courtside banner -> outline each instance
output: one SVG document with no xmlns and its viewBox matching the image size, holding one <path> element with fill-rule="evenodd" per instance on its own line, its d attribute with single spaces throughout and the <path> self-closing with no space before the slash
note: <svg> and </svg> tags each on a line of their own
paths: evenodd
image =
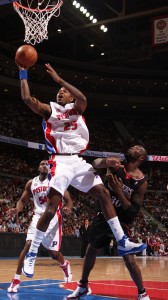
<svg viewBox="0 0 168 300">
<path fill-rule="evenodd" d="M 167 156 L 157 155 L 149 155 L 147 158 L 148 161 L 163 162 L 168 162 L 168 154 Z"/>
<path fill-rule="evenodd" d="M 3 142 L 16 145 L 21 146 L 28 147 L 28 141 L 19 139 L 6 136 L 4 136 L 0 135 L 0 142 Z"/>
<path fill-rule="evenodd" d="M 81 154 L 84 156 L 101 157 L 117 157 L 121 159 L 122 161 L 124 158 L 124 154 L 122 153 L 110 152 L 106 152 L 94 151 L 88 150 Z M 168 163 L 168 155 L 165 156 L 161 155 L 148 155 L 147 157 L 147 161 L 160 162 L 164 162 Z"/>
<path fill-rule="evenodd" d="M 165 16 L 154 17 L 153 20 L 152 29 L 153 27 L 152 36 L 152 43 L 153 47 L 161 45 L 168 44 L 168 15 L 163 15 Z"/>
<path fill-rule="evenodd" d="M 24 140 L 17 139 L 6 136 L 4 136 L 0 135 L 0 142 L 1 142 L 18 145 L 18 146 L 22 146 L 33 149 L 42 150 L 46 150 L 46 148 L 45 144 L 32 142 Z M 100 151 L 98 151 L 87 150 L 81 154 L 82 156 L 97 157 L 117 157 L 121 159 L 122 160 L 124 159 L 124 155 L 123 153 Z M 147 161 L 161 162 L 165 162 L 168 163 L 168 155 L 165 156 L 161 155 L 148 155 L 147 157 Z"/>
<path fill-rule="evenodd" d="M 40 150 L 46 150 L 46 148 L 45 144 L 41 144 L 33 142 L 29 142 L 28 140 L 27 144 L 28 142 L 28 146 L 26 147 Z"/>
</svg>

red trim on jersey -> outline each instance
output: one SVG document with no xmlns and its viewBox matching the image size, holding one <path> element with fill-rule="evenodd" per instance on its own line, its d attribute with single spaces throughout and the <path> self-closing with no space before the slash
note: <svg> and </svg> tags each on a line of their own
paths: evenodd
<svg viewBox="0 0 168 300">
<path fill-rule="evenodd" d="M 86 121 L 83 115 L 82 114 L 82 118 L 86 125 Z"/>
<path fill-rule="evenodd" d="M 136 178 L 132 176 L 127 172 L 125 168 L 124 169 L 126 175 L 126 179 L 130 179 L 131 178 L 137 181 L 140 180 L 141 180 L 146 176 L 143 174 L 142 178 Z"/>
<path fill-rule="evenodd" d="M 80 153 L 80 154 L 86 151 L 88 147 L 88 143 L 85 148 L 86 149 L 81 150 Z"/>
<path fill-rule="evenodd" d="M 51 123 L 47 121 L 46 122 L 46 128 L 45 132 L 46 138 L 51 144 L 55 150 L 55 152 L 58 152 L 58 150 L 56 146 L 56 142 L 53 136 L 51 136 Z"/>
<path fill-rule="evenodd" d="M 54 177 L 56 172 L 55 173 L 56 169 L 56 161 L 54 159 L 55 155 L 52 155 L 50 160 L 48 160 L 48 164 L 50 164 L 50 168 L 49 173 L 51 174 L 51 178 Z"/>
<path fill-rule="evenodd" d="M 58 208 L 56 213 L 58 218 L 58 227 L 59 237 L 58 252 L 60 248 L 61 247 L 62 239 L 62 215 L 60 211 L 61 207 L 62 209 L 62 204 L 60 204 Z"/>
<path fill-rule="evenodd" d="M 86 151 L 88 147 L 88 143 L 85 148 L 86 149 L 81 150 L 80 153 L 80 154 Z M 86 121 L 83 115 L 82 114 L 82 118 L 85 124 L 86 124 Z"/>
</svg>

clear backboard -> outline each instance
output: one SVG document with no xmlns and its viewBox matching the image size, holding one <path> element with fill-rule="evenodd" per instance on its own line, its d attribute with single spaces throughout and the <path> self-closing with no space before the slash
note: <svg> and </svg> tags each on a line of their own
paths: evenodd
<svg viewBox="0 0 168 300">
<path fill-rule="evenodd" d="M 9 4 L 10 4 L 15 1 L 17 0 L 0 0 L 0 5 Z"/>
</svg>

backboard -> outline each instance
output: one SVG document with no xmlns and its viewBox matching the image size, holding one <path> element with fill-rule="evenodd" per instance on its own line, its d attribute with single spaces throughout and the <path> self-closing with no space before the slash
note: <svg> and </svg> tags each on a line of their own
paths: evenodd
<svg viewBox="0 0 168 300">
<path fill-rule="evenodd" d="M 9 4 L 17 0 L 0 0 L 0 5 Z"/>
</svg>

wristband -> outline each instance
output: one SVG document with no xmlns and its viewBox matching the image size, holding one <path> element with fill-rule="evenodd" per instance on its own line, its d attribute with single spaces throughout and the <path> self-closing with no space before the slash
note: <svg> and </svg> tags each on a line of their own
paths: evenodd
<svg viewBox="0 0 168 300">
<path fill-rule="evenodd" d="M 19 71 L 19 76 L 20 80 L 26 79 L 27 81 L 28 79 L 28 74 L 27 70 L 24 69 Z"/>
</svg>

